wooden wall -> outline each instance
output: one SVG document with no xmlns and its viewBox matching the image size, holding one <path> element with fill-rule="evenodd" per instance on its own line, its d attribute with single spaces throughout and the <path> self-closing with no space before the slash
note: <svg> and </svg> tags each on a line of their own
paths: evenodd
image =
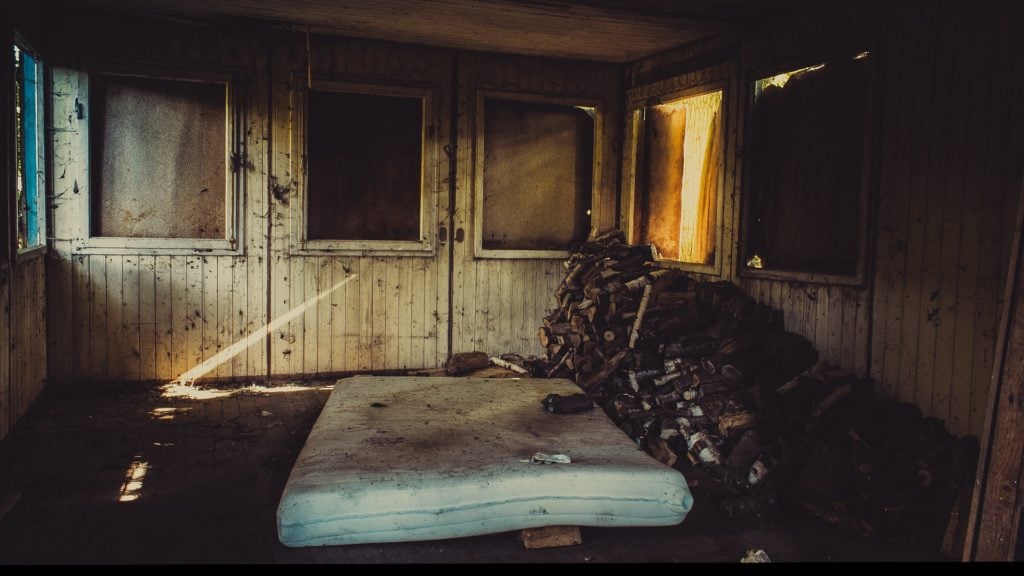
<svg viewBox="0 0 1024 576">
<path fill-rule="evenodd" d="M 956 432 L 979 433 L 983 424 L 995 343 L 1024 160 L 1024 116 L 1021 112 L 1024 41 L 1019 33 L 1024 17 L 1020 3 L 974 2 L 947 0 L 940 2 L 894 2 L 889 12 L 888 62 L 877 226 L 871 374 L 887 395 L 916 403 L 925 413 L 944 418 Z"/>
<path fill-rule="evenodd" d="M 45 258 L 38 252 L 26 258 L 21 258 L 10 266 L 10 271 L 0 283 L 0 393 L 0 440 L 6 436 L 46 385 L 47 379 L 47 353 L 45 335 L 46 316 L 45 277 Z"/>
<path fill-rule="evenodd" d="M 1020 6 L 950 0 L 864 3 L 826 1 L 792 17 L 753 29 L 748 36 L 726 36 L 634 63 L 627 71 L 627 81 L 633 93 L 668 83 L 678 88 L 701 84 L 730 62 L 738 63 L 741 87 L 754 78 L 751 71 L 794 63 L 832 47 L 874 36 L 883 55 L 878 110 L 878 149 L 868 244 L 866 283 L 856 287 L 786 280 L 751 278 L 738 274 L 739 225 L 743 195 L 742 144 L 745 100 L 733 91 L 726 121 L 731 126 L 726 148 L 726 186 L 725 249 L 721 274 L 704 277 L 732 279 L 754 297 L 784 311 L 787 328 L 809 337 L 824 359 L 874 379 L 879 393 L 916 404 L 926 413 L 946 420 L 954 433 L 978 433 L 981 428 L 1009 246 L 1024 157 L 1024 129 L 1020 107 L 1023 45 L 1013 30 L 1023 23 Z"/>
<path fill-rule="evenodd" d="M 45 337 L 46 308 L 45 279 L 45 253 L 38 249 L 17 255 L 13 218 L 8 216 L 14 209 L 13 179 L 9 167 L 13 166 L 13 134 L 10 130 L 14 114 L 3 114 L 0 123 L 7 169 L 3 171 L 4 177 L 0 185 L 0 276 L 0 440 L 6 437 L 47 383 L 47 353 Z M 0 33 L 7 47 L 11 45 L 11 32 L 15 27 L 25 34 L 38 32 L 33 26 L 33 14 L 5 5 L 0 11 Z M 0 85 L 3 93 L 0 97 L 0 106 L 7 111 L 13 110 L 10 101 L 13 90 L 10 66 L 4 66 L 0 76 Z"/>
<path fill-rule="evenodd" d="M 55 257 L 50 266 L 47 289 L 52 301 L 49 331 L 52 380 L 69 383 L 172 380 L 244 342 L 243 350 L 197 376 L 201 378 L 248 379 L 441 366 L 451 351 L 542 353 L 535 334 L 562 273 L 558 259 L 483 259 L 473 252 L 474 124 L 477 90 L 493 90 L 599 101 L 605 118 L 600 134 L 600 191 L 595 195 L 593 223 L 604 231 L 614 226 L 618 163 L 604 159 L 618 157 L 620 66 L 467 53 L 416 46 L 266 30 L 252 24 L 195 26 L 75 15 L 51 27 L 54 154 Z M 247 160 L 237 204 L 240 216 L 237 250 L 207 251 L 168 248 L 157 242 L 148 250 L 87 247 L 90 175 L 88 169 L 88 70 L 125 53 L 134 61 L 188 70 L 230 67 L 239 75 Z M 305 95 L 311 84 L 325 86 L 397 87 L 429 93 L 424 154 L 425 217 L 421 251 L 389 251 L 377 245 L 324 247 L 303 239 Z M 452 189 L 448 157 L 457 153 L 456 186 Z M 453 97 L 458 103 L 458 129 L 453 143 Z M 450 240 L 441 243 L 438 228 L 445 227 Z M 448 215 L 454 198 L 455 221 Z"/>
<path fill-rule="evenodd" d="M 511 353 L 541 355 L 543 351 L 537 338 L 537 330 L 548 311 L 555 306 L 553 295 L 565 272 L 561 265 L 563 258 L 484 258 L 474 252 L 474 199 L 484 191 L 477 189 L 476 166 L 472 156 L 475 146 L 478 92 L 483 91 L 588 100 L 597 102 L 604 119 L 595 137 L 600 152 L 595 156 L 595 168 L 600 184 L 593 197 L 591 227 L 599 233 L 614 228 L 619 167 L 617 161 L 621 141 L 620 104 L 621 82 L 618 67 L 601 64 L 482 54 L 465 54 L 460 59 L 459 100 L 458 149 L 461 153 L 457 162 L 454 231 L 463 230 L 466 240 L 454 243 L 452 290 L 452 352 L 481 350 L 491 354 Z"/>
<path fill-rule="evenodd" d="M 441 366 L 447 356 L 449 248 L 434 241 L 437 228 L 446 222 L 449 199 L 447 157 L 443 149 L 449 140 L 452 65 L 450 51 L 386 43 L 313 36 L 307 48 L 306 36 L 295 34 L 274 41 L 273 118 L 273 173 L 276 185 L 288 188 L 287 199 L 272 199 L 270 236 L 271 318 L 276 318 L 325 292 L 352 274 L 353 279 L 281 327 L 270 341 L 270 374 L 291 375 Z M 391 252 L 369 249 L 318 250 L 301 246 L 301 213 L 305 186 L 303 165 L 304 97 L 310 77 L 314 83 L 329 82 L 368 85 L 385 93 L 394 87 L 420 89 L 429 92 L 430 106 L 425 112 L 426 138 L 424 149 L 424 205 L 429 221 L 422 232 L 430 248 L 424 251 Z M 393 206 L 393 210 L 409 210 L 403 206 Z"/>
<path fill-rule="evenodd" d="M 47 292 L 50 296 L 48 339 L 51 379 L 62 383 L 173 379 L 252 334 L 265 334 L 267 322 L 266 285 L 268 92 L 266 43 L 263 34 L 220 26 L 194 27 L 143 22 L 130 25 L 123 20 L 78 15 L 69 19 L 54 19 L 47 29 L 52 97 L 53 254 L 47 276 Z M 110 61 L 200 70 L 230 68 L 237 76 L 235 99 L 240 109 L 246 162 L 241 162 L 237 250 L 217 252 L 183 249 L 82 249 L 88 234 L 89 195 L 88 134 L 89 103 L 87 70 Z M 242 378 L 266 372 L 266 338 L 260 337 L 203 376 L 223 378 Z"/>
</svg>

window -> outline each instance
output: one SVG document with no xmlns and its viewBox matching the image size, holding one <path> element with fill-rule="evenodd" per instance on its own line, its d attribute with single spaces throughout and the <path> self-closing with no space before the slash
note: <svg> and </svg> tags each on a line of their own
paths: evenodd
<svg viewBox="0 0 1024 576">
<path fill-rule="evenodd" d="M 310 241 L 329 240 L 419 241 L 421 237 L 424 99 L 420 97 L 383 95 L 319 90 L 309 92 L 308 113 L 306 239 Z"/>
<path fill-rule="evenodd" d="M 92 190 L 90 196 L 90 245 L 105 247 L 156 246 L 168 248 L 231 248 L 234 243 L 234 171 L 246 169 L 244 157 L 232 152 L 235 140 L 230 109 L 230 83 L 226 77 L 206 78 L 130 75 L 118 73 L 93 73 L 89 79 L 89 129 Z"/>
<path fill-rule="evenodd" d="M 541 257 L 562 257 L 571 243 L 585 240 L 589 233 L 592 194 L 595 187 L 594 176 L 595 141 L 597 109 L 593 106 L 553 101 L 539 101 L 481 95 L 482 115 L 478 118 L 477 147 L 477 255 L 494 257 L 532 256 Z"/>
<path fill-rule="evenodd" d="M 15 171 L 17 248 L 20 252 L 45 244 L 45 216 L 46 212 L 45 195 L 45 153 L 43 97 L 43 64 L 39 57 L 23 44 L 16 42 L 13 47 L 15 90 L 15 153 L 16 167 Z"/>
<path fill-rule="evenodd" d="M 634 237 L 637 242 L 655 245 L 660 259 L 702 266 L 714 266 L 717 250 L 722 159 L 722 114 L 723 90 L 698 89 L 683 96 L 672 97 L 633 111 L 634 141 L 636 146 L 633 163 L 635 173 L 633 183 Z"/>
<path fill-rule="evenodd" d="M 756 79 L 751 88 L 750 128 L 746 153 L 744 242 L 741 264 L 747 274 L 775 271 L 816 275 L 821 281 L 858 283 L 863 275 L 867 187 L 870 179 L 868 158 L 873 65 L 875 58 L 870 51 L 858 49 Z"/>
</svg>

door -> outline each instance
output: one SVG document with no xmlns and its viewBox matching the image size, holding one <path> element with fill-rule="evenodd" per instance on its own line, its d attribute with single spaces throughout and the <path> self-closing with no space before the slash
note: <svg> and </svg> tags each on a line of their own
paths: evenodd
<svg viewBox="0 0 1024 576">
<path fill-rule="evenodd" d="M 451 69 L 451 52 L 376 42 L 291 35 L 275 45 L 273 65 L 271 215 L 269 236 L 270 376 L 431 367 L 442 365 L 448 353 L 449 251 L 446 225 L 449 211 L 448 163 Z"/>
<path fill-rule="evenodd" d="M 614 226 L 618 161 L 604 161 L 617 143 L 619 76 L 616 66 L 479 55 L 369 41 L 292 35 L 277 44 L 274 55 L 269 250 L 270 351 L 269 371 L 272 376 L 439 367 L 451 352 L 542 354 L 536 335 L 561 279 L 566 243 Z M 529 165 L 536 158 L 546 159 L 541 166 Z"/>
</svg>

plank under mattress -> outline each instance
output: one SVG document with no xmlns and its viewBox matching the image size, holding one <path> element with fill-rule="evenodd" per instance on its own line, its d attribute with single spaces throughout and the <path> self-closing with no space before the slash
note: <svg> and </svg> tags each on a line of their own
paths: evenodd
<svg viewBox="0 0 1024 576">
<path fill-rule="evenodd" d="M 282 495 L 277 514 L 279 539 L 288 547 L 426 540 L 469 536 L 551 525 L 608 526 L 661 526 L 681 523 L 693 504 L 684 476 L 644 453 L 598 409 L 580 414 L 558 415 L 543 411 L 540 401 L 551 392 L 569 396 L 581 390 L 565 379 L 518 379 L 357 376 L 338 381 L 296 461 Z M 570 464 L 533 464 L 528 462 L 535 452 L 569 455 Z"/>
</svg>

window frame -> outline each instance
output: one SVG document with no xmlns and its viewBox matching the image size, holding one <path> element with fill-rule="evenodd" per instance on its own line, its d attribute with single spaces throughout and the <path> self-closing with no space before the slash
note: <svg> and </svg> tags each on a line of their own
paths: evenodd
<svg viewBox="0 0 1024 576">
<path fill-rule="evenodd" d="M 593 216 L 597 211 L 602 181 L 602 162 L 604 119 L 603 103 L 600 99 L 583 97 L 555 96 L 547 94 L 493 90 L 476 90 L 475 126 L 472 205 L 473 259 L 564 259 L 570 257 L 570 250 L 540 249 L 489 249 L 483 247 L 483 224 L 485 129 L 486 100 L 490 98 L 517 102 L 593 108 L 594 112 L 591 190 L 591 212 L 588 239 L 595 233 Z"/>
<path fill-rule="evenodd" d="M 308 200 L 307 180 L 308 168 L 308 153 L 309 89 L 305 84 L 292 92 L 298 92 L 301 105 L 293 108 L 289 161 L 294 180 L 296 195 L 289 207 L 291 231 L 288 253 L 298 255 L 375 256 L 412 256 L 433 257 L 436 248 L 437 194 L 447 193 L 447 189 L 441 190 L 441 181 L 436 161 L 440 152 L 437 138 L 429 137 L 439 123 L 435 108 L 437 100 L 434 87 L 385 83 L 380 84 L 340 80 L 315 80 L 310 84 L 313 90 L 387 97 L 420 98 L 422 107 L 420 170 L 420 240 L 307 239 Z"/>
<path fill-rule="evenodd" d="M 89 64 L 83 71 L 87 80 L 84 84 L 84 94 L 79 94 L 79 101 L 85 116 L 85 164 L 88 177 L 84 195 L 83 228 L 86 234 L 72 242 L 72 253 L 86 255 L 92 254 L 185 255 L 195 254 L 214 255 L 240 255 L 243 249 L 245 173 L 247 161 L 244 130 L 245 122 L 243 100 L 241 93 L 241 72 L 233 68 L 198 67 L 188 69 L 157 64 L 134 62 L 104 62 Z M 94 236 L 92 226 L 93 187 L 96 182 L 96 174 L 92 165 L 92 134 L 90 89 L 96 75 L 116 76 L 178 81 L 223 84 L 225 88 L 225 190 L 224 239 Z"/>
<path fill-rule="evenodd" d="M 874 38 L 867 38 L 816 52 L 808 56 L 788 60 L 783 63 L 760 67 L 748 71 L 743 85 L 744 125 L 741 136 L 746 141 L 752 141 L 754 127 L 752 118 L 756 82 L 775 75 L 811 66 L 862 51 L 869 51 L 874 61 L 869 68 L 864 115 L 859 202 L 857 260 L 854 274 L 837 274 L 785 269 L 757 269 L 746 266 L 746 252 L 749 239 L 748 221 L 751 216 L 751 200 L 750 187 L 753 151 L 749 151 L 741 157 L 742 182 L 740 188 L 740 214 L 737 253 L 735 264 L 737 276 L 741 278 L 799 282 L 809 284 L 846 286 L 863 289 L 867 285 L 870 242 L 869 227 L 873 199 L 877 190 L 878 164 L 877 154 L 878 146 L 880 98 L 880 78 L 883 55 L 880 42 Z"/>
<path fill-rule="evenodd" d="M 723 251 L 726 246 L 724 239 L 724 219 L 726 187 L 726 157 L 729 152 L 727 140 L 732 120 L 729 110 L 731 79 L 723 78 L 715 81 L 701 83 L 683 88 L 665 88 L 652 91 L 648 90 L 633 89 L 628 93 L 625 114 L 625 134 L 622 208 L 625 214 L 625 233 L 630 244 L 639 242 L 639 227 L 642 216 L 641 195 L 637 189 L 639 169 L 643 151 L 643 110 L 656 105 L 720 91 L 721 96 L 719 131 L 720 142 L 718 190 L 716 211 L 714 260 L 710 263 L 692 263 L 670 258 L 658 258 L 657 262 L 660 266 L 675 268 L 688 272 L 718 276 L 722 274 Z"/>
<path fill-rule="evenodd" d="M 36 99 L 36 155 L 37 161 L 35 178 L 36 182 L 36 207 L 39 242 L 25 248 L 18 248 L 20 232 L 18 223 L 20 208 L 16 194 L 18 173 L 16 158 L 12 160 L 12 168 L 10 176 L 12 194 L 11 203 L 12 208 L 11 217 L 12 221 L 10 245 L 16 262 L 41 256 L 47 254 L 49 241 L 49 180 L 48 176 L 50 143 L 48 125 L 50 114 L 46 87 L 49 77 L 49 67 L 45 65 L 39 50 L 18 30 L 13 30 L 11 47 L 17 46 L 20 51 L 30 53 L 36 62 L 37 74 L 35 93 Z M 12 97 L 10 113 L 12 121 L 11 148 L 17 155 L 17 134 L 21 127 L 14 109 L 14 92 L 17 88 L 16 72 L 11 60 L 11 83 Z"/>
</svg>

